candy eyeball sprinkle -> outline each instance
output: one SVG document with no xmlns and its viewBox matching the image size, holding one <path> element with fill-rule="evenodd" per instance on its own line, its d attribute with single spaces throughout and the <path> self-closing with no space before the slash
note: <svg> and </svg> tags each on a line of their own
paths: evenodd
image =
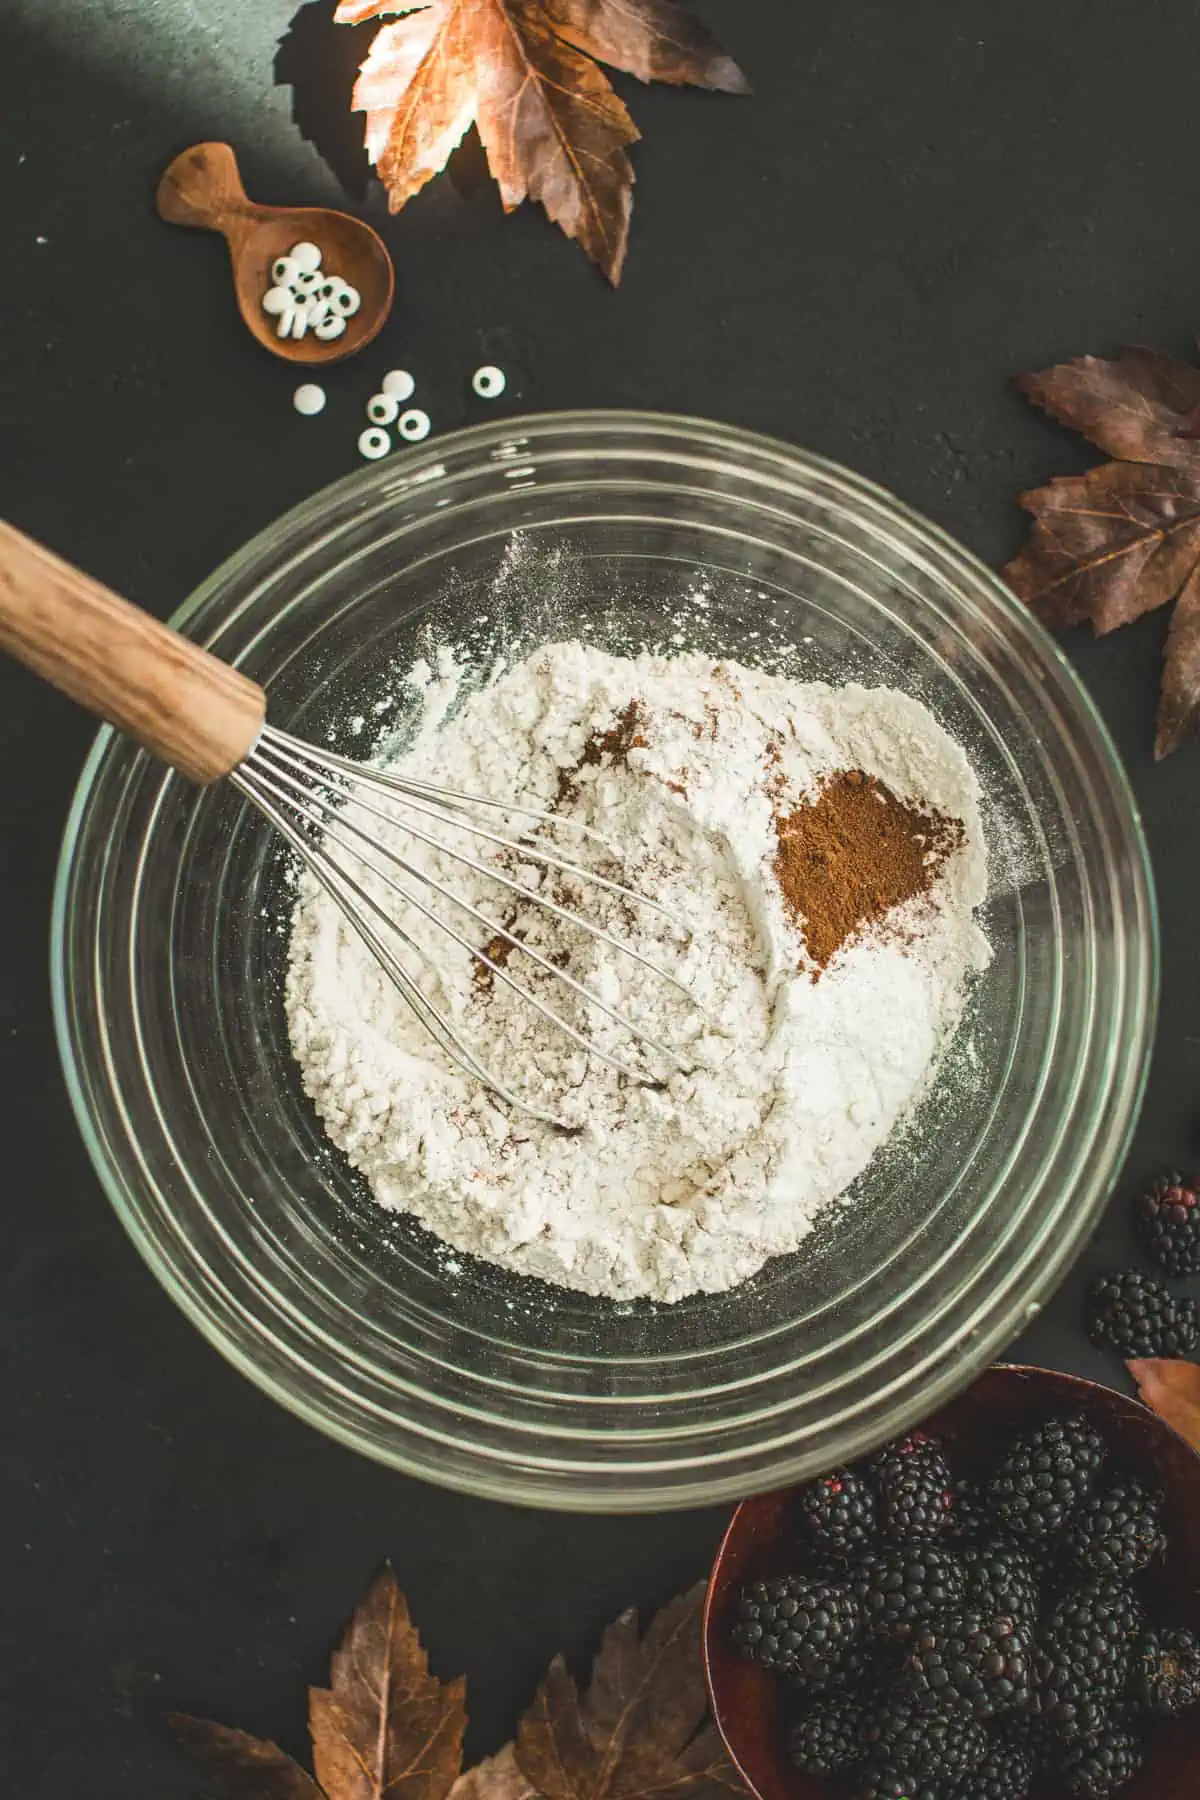
<svg viewBox="0 0 1200 1800">
<path fill-rule="evenodd" d="M 289 255 L 277 257 L 273 263 L 271 269 L 272 284 L 277 287 L 290 287 L 302 271 Z"/>
<path fill-rule="evenodd" d="M 382 392 L 375 395 L 367 402 L 366 415 L 372 423 L 382 426 L 390 425 L 396 421 L 399 413 L 399 403 L 392 397 Z"/>
<path fill-rule="evenodd" d="M 494 399 L 503 394 L 507 385 L 507 379 L 503 370 L 493 365 L 485 365 L 476 370 L 472 379 L 472 387 L 477 396 L 487 399 Z"/>
<path fill-rule="evenodd" d="M 391 441 L 387 432 L 377 427 L 370 427 L 359 436 L 358 447 L 361 455 L 368 460 L 377 460 L 387 455 L 391 447 Z"/>
<path fill-rule="evenodd" d="M 346 332 L 346 321 L 339 313 L 331 311 L 326 314 L 315 327 L 315 335 L 322 342 L 334 341 Z"/>
<path fill-rule="evenodd" d="M 327 396 L 324 389 L 315 384 L 304 384 L 296 389 L 293 398 L 293 405 L 298 414 L 309 417 L 318 415 L 325 408 Z"/>
<path fill-rule="evenodd" d="M 421 441 L 429 435 L 431 428 L 431 421 L 428 414 L 419 409 L 410 409 L 401 416 L 397 427 L 401 436 L 407 441 L 412 442 Z"/>
<path fill-rule="evenodd" d="M 298 271 L 306 273 L 310 273 L 320 269 L 322 261 L 322 252 L 317 245 L 307 242 L 302 242 L 293 246 L 289 254 Z"/>
<path fill-rule="evenodd" d="M 305 304 L 306 315 L 309 326 L 314 328 L 322 322 L 330 313 L 329 302 L 318 295 L 309 299 Z"/>
<path fill-rule="evenodd" d="M 389 396 L 399 403 L 409 400 L 415 392 L 416 384 L 412 375 L 408 371 L 397 370 L 386 373 L 381 384 L 382 394 Z"/>
<path fill-rule="evenodd" d="M 361 306 L 361 297 L 358 291 L 348 284 L 343 283 L 340 287 L 338 293 L 332 297 L 332 305 L 346 318 L 354 316 Z"/>
<path fill-rule="evenodd" d="M 319 297 L 331 303 L 344 285 L 340 278 L 331 278 L 327 277 L 321 281 L 316 291 Z"/>
<path fill-rule="evenodd" d="M 277 316 L 289 310 L 294 305 L 290 289 L 283 286 L 277 286 L 270 289 L 265 293 L 262 303 L 263 309 L 268 315 Z"/>
<path fill-rule="evenodd" d="M 291 284 L 292 292 L 298 297 L 306 300 L 313 297 L 320 283 L 320 276 L 314 272 L 302 272 L 295 276 Z"/>
<path fill-rule="evenodd" d="M 282 339 L 292 336 L 296 312 L 296 308 L 289 300 L 288 308 L 278 316 L 276 331 L 277 336 Z"/>
</svg>

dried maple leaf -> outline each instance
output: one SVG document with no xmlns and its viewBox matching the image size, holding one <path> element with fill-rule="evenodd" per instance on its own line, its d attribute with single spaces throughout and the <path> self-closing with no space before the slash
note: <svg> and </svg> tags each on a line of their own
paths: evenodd
<svg viewBox="0 0 1200 1800">
<path fill-rule="evenodd" d="M 449 1800 L 535 1800 L 535 1791 L 521 1771 L 516 1759 L 514 1745 L 510 1742 L 498 1753 L 485 1759 L 458 1777 L 450 1791 Z"/>
<path fill-rule="evenodd" d="M 713 1800 L 744 1791 L 711 1725 L 704 1724 L 707 1708 L 700 1644 L 702 1584 L 662 1608 L 641 1638 L 635 1611 L 624 1613 L 604 1634 L 586 1693 L 582 1695 L 561 1657 L 556 1658 L 518 1729 L 515 1760 L 542 1800 L 684 1800 Z"/>
<path fill-rule="evenodd" d="M 532 198 L 596 261 L 615 285 L 620 279 L 628 242 L 634 173 L 627 151 L 640 133 L 594 58 L 649 80 L 744 92 L 748 85 L 737 66 L 699 22 L 672 0 L 340 0 L 335 19 L 348 25 L 388 16 L 373 42 L 354 92 L 353 108 L 366 114 L 366 147 L 396 212 L 439 171 L 474 122 L 507 211 Z"/>
<path fill-rule="evenodd" d="M 1165 1359 L 1129 1360 L 1127 1367 L 1137 1383 L 1141 1398 L 1200 1454 L 1200 1365 L 1185 1361 Z"/>
<path fill-rule="evenodd" d="M 310 1689 L 310 1720 L 315 1774 L 330 1800 L 445 1800 L 460 1770 L 466 1718 L 464 1680 L 442 1683 L 429 1674 L 428 1659 L 390 1566 L 382 1572 L 348 1626 L 343 1642 L 332 1658 L 330 1689 Z"/>
<path fill-rule="evenodd" d="M 215 1791 L 234 1800 L 325 1800 L 311 1776 L 277 1745 L 209 1721 L 181 1715 L 171 1715 L 169 1722 L 178 1742 L 193 1761 L 205 1772 Z"/>
<path fill-rule="evenodd" d="M 207 1721 L 176 1715 L 170 1723 L 182 1747 L 207 1774 L 215 1789 L 232 1800 L 446 1800 L 459 1778 L 465 1724 L 465 1684 L 461 1679 L 444 1684 L 429 1674 L 427 1658 L 391 1568 L 386 1567 L 356 1612 L 332 1661 L 330 1689 L 310 1689 L 310 1725 L 316 1781 L 276 1745 Z M 504 1791 L 493 1781 L 458 1800 L 526 1800 L 515 1784 Z"/>
<path fill-rule="evenodd" d="M 1028 544 L 1002 571 L 1015 592 L 1053 630 L 1090 621 L 1099 636 L 1177 599 L 1166 643 L 1155 752 L 1160 759 L 1200 729 L 1200 444 L 1195 440 L 1200 407 L 1200 369 L 1146 349 L 1129 348 L 1111 360 L 1087 357 L 1019 378 L 1018 385 L 1036 404 L 1119 460 L 1024 494 L 1021 503 L 1036 521 Z"/>
</svg>

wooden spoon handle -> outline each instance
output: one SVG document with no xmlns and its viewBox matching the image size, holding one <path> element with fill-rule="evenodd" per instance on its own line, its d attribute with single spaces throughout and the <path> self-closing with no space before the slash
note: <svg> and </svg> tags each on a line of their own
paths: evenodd
<svg viewBox="0 0 1200 1800">
<path fill-rule="evenodd" d="M 205 786 L 241 764 L 255 743 L 265 719 L 266 698 L 259 686 L 0 520 L 0 647 L 85 707 L 107 720 L 185 776 Z"/>
<path fill-rule="evenodd" d="M 259 209 L 246 196 L 234 152 L 227 143 L 209 142 L 196 145 L 180 154 L 170 165 L 160 180 L 156 198 L 160 216 L 170 223 L 211 229 L 228 233 L 230 226 L 253 216 Z"/>
</svg>

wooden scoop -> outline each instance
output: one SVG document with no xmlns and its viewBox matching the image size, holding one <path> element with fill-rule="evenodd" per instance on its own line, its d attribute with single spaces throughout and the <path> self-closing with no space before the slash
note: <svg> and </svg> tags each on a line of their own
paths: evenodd
<svg viewBox="0 0 1200 1800">
<path fill-rule="evenodd" d="M 238 307 L 248 328 L 264 348 L 293 363 L 311 367 L 334 362 L 357 352 L 377 336 L 391 311 L 394 295 L 394 271 L 388 251 L 375 231 L 351 215 L 324 208 L 275 208 L 256 204 L 247 198 L 232 147 L 215 141 L 194 146 L 177 157 L 163 175 L 156 194 L 160 216 L 171 223 L 215 230 L 225 235 L 231 256 Z M 310 330 L 300 339 L 278 337 L 278 319 L 263 311 L 263 297 L 272 284 L 271 265 L 300 241 L 314 243 L 323 251 L 323 273 L 342 278 L 360 292 L 361 305 L 340 337 L 325 342 Z"/>
</svg>

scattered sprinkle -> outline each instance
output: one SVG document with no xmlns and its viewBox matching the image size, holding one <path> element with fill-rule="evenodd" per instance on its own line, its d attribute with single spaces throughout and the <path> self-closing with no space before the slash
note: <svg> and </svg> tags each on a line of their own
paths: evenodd
<svg viewBox="0 0 1200 1800">
<path fill-rule="evenodd" d="M 295 411 L 303 416 L 315 416 L 324 410 L 327 398 L 325 390 L 317 384 L 303 384 L 295 390 L 293 401 Z"/>
</svg>

